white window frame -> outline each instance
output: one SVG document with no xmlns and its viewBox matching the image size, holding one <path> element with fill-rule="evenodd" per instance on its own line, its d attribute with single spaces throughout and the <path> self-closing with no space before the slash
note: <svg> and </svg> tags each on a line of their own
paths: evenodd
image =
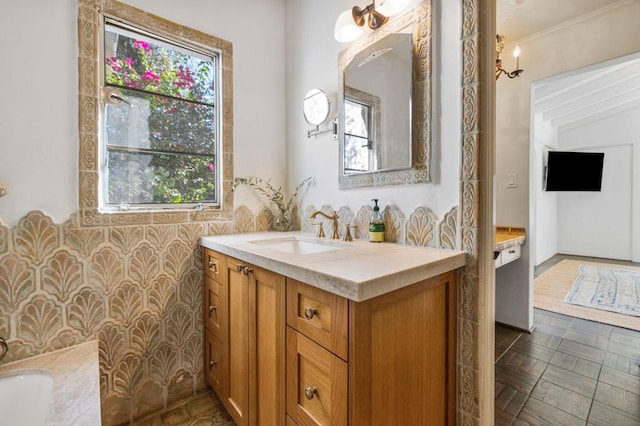
<svg viewBox="0 0 640 426">
<path fill-rule="evenodd" d="M 214 134 L 215 146 L 214 158 L 215 200 L 211 202 L 146 204 L 141 203 L 133 205 L 123 204 L 106 204 L 106 183 L 108 171 L 106 158 L 107 154 L 105 112 L 106 103 L 99 99 L 99 134 L 98 138 L 99 152 L 98 158 L 99 170 L 98 197 L 99 211 L 105 213 L 123 211 L 169 210 L 192 209 L 201 210 L 205 208 L 220 209 L 223 196 L 222 185 L 223 157 L 223 139 L 222 135 L 223 119 L 222 115 L 223 101 L 222 97 L 223 87 L 222 74 L 223 52 L 219 49 L 207 48 L 181 40 L 175 39 L 106 13 L 101 13 L 100 18 L 98 54 L 98 73 L 99 79 L 98 84 L 100 88 L 108 87 L 105 81 L 105 55 L 104 36 L 107 23 L 150 37 L 181 49 L 185 49 L 201 55 L 214 58 L 215 97 L 214 108 L 216 125 Z"/>
</svg>

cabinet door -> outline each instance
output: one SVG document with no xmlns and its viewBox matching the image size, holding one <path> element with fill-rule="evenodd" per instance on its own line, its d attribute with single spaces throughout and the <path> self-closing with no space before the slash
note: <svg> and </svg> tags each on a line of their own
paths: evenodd
<svg viewBox="0 0 640 426">
<path fill-rule="evenodd" d="M 361 302 L 350 302 L 349 313 L 350 359 L 349 418 L 352 425 L 387 424 L 412 425 L 426 424 L 433 425 L 455 425 L 456 387 L 456 272 L 449 272 L 378 297 Z"/>
<path fill-rule="evenodd" d="M 299 425 L 316 425 L 347 426 L 347 363 L 311 340 L 287 326 L 287 414 Z"/>
<path fill-rule="evenodd" d="M 227 376 L 228 382 L 226 398 L 223 402 L 229 413 L 237 425 L 241 426 L 249 424 L 249 343 L 249 279 L 245 272 L 246 263 L 228 256 L 225 262 L 225 275 L 227 299 L 225 309 L 228 323 L 227 356 L 228 365 Z"/>
<path fill-rule="evenodd" d="M 286 409 L 285 404 L 286 378 L 285 374 L 286 364 L 285 331 L 285 277 L 275 273 L 261 268 L 253 267 L 249 273 L 250 283 L 250 356 L 251 360 L 250 401 L 250 424 L 265 426 L 283 426 L 285 422 Z"/>
</svg>

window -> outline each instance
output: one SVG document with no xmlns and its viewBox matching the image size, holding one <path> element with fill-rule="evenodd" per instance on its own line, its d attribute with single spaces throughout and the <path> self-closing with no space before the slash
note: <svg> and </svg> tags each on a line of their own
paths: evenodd
<svg viewBox="0 0 640 426">
<path fill-rule="evenodd" d="M 351 99 L 345 98 L 344 105 L 345 122 L 344 137 L 344 169 L 346 173 L 357 172 L 366 172 L 372 170 L 373 149 L 372 112 L 373 107 L 369 105 Z"/>
<path fill-rule="evenodd" d="M 202 203 L 219 207 L 221 194 L 220 183 L 220 133 L 221 55 L 219 51 L 203 49 L 140 29 L 105 16 L 103 31 L 100 149 L 99 179 L 100 207 L 105 211 L 150 208 L 182 207 Z"/>
</svg>

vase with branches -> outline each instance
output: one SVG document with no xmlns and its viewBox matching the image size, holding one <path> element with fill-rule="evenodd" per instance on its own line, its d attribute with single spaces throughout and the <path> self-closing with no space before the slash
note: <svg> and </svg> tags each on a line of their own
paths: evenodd
<svg viewBox="0 0 640 426">
<path fill-rule="evenodd" d="M 281 187 L 275 188 L 271 183 L 269 178 L 267 180 L 254 176 L 235 178 L 232 190 L 235 190 L 240 185 L 246 185 L 251 187 L 263 195 L 277 207 L 277 216 L 274 221 L 274 229 L 278 231 L 288 231 L 293 230 L 295 223 L 292 217 L 292 212 L 293 202 L 301 191 L 306 190 L 312 181 L 312 177 L 308 177 L 298 184 L 289 198 L 286 200 Z"/>
</svg>

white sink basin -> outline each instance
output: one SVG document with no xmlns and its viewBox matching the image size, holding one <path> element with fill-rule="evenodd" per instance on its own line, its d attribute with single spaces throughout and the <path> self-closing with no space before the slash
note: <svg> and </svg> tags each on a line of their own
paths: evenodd
<svg viewBox="0 0 640 426">
<path fill-rule="evenodd" d="M 301 255 L 311 254 L 342 249 L 346 246 L 335 243 L 332 243 L 328 241 L 312 239 L 306 239 L 293 236 L 287 237 L 259 240 L 248 241 L 249 243 L 258 245 L 267 248 L 292 254 Z"/>
<path fill-rule="evenodd" d="M 43 426 L 46 418 L 53 388 L 53 379 L 48 373 L 40 371 L 17 371 L 0 376 L 0 424 L 27 426 Z"/>
</svg>

